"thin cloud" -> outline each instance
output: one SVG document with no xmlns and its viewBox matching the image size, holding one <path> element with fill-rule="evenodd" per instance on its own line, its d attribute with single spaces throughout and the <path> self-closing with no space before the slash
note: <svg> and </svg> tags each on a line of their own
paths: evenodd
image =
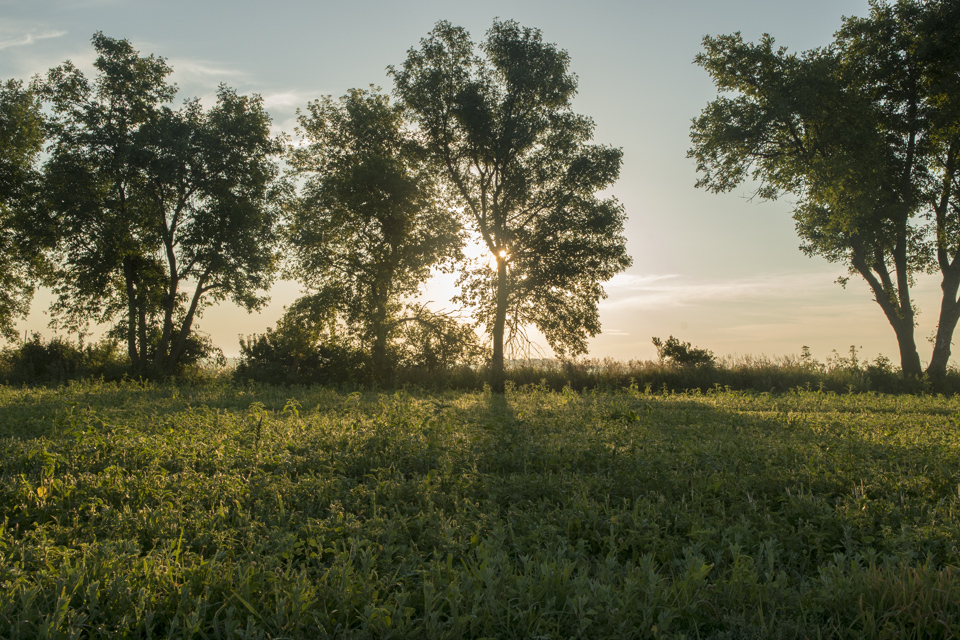
<svg viewBox="0 0 960 640">
<path fill-rule="evenodd" d="M 603 333 L 608 336 L 627 336 L 632 335 L 628 332 L 617 329 L 603 329 Z"/>
<path fill-rule="evenodd" d="M 40 31 L 32 30 L 25 32 L 19 29 L 15 31 L 4 29 L 0 33 L 0 50 L 14 47 L 31 45 L 41 40 L 56 38 L 66 35 L 69 32 L 62 30 L 52 30 Z"/>
<path fill-rule="evenodd" d="M 835 277 L 829 274 L 815 273 L 811 274 L 779 274 L 739 279 L 721 280 L 697 280 L 673 274 L 667 275 L 640 275 L 622 274 L 615 277 L 605 286 L 609 298 L 601 303 L 604 309 L 643 309 L 670 308 L 699 305 L 708 302 L 731 302 L 761 299 L 795 298 L 820 291 L 832 283 Z"/>
<path fill-rule="evenodd" d="M 180 84 L 217 85 L 228 80 L 235 82 L 246 82 L 248 78 L 245 72 L 227 67 L 207 60 L 176 58 L 168 58 L 168 62 L 174 71 L 173 78 Z"/>
<path fill-rule="evenodd" d="M 286 110 L 299 108 L 305 106 L 312 98 L 307 96 L 305 92 L 295 91 L 284 91 L 267 94 L 262 94 L 264 106 L 269 109 Z"/>
</svg>

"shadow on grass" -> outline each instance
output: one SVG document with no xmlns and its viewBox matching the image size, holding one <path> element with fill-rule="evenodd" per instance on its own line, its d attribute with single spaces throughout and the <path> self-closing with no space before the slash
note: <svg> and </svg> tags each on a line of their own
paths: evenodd
<svg viewBox="0 0 960 640">
<path fill-rule="evenodd" d="M 873 553 L 883 557 L 926 558 L 941 566 L 960 563 L 960 554 L 951 541 L 960 536 L 960 529 L 954 517 L 957 487 L 955 466 L 960 442 L 952 433 L 944 407 L 913 402 L 909 410 L 893 411 L 887 404 L 897 400 L 877 396 L 864 400 L 858 411 L 838 411 L 857 398 L 837 397 L 822 411 L 791 411 L 783 400 L 768 396 L 751 400 L 723 394 L 711 397 L 576 393 L 561 406 L 557 394 L 516 393 L 487 399 L 488 437 L 476 441 L 461 473 L 472 467 L 490 480 L 482 498 L 498 503 L 500 511 L 563 511 L 577 501 L 612 511 L 638 504 L 662 504 L 662 512 L 674 514 L 656 525 L 681 538 L 719 553 L 733 542 L 717 524 L 740 522 L 757 544 L 769 537 L 814 565 L 836 553 Z"/>
</svg>

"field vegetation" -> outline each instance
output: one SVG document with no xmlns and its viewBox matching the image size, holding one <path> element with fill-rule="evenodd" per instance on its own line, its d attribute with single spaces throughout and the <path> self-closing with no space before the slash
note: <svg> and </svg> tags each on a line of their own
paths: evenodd
<svg viewBox="0 0 960 640">
<path fill-rule="evenodd" d="M 955 637 L 960 631 L 960 435 L 960 398 L 928 395 L 889 395 L 797 389 L 784 393 L 723 390 L 657 394 L 641 386 L 554 392 L 546 382 L 490 391 L 354 391 L 317 387 L 277 387 L 222 381 L 186 384 L 121 381 L 0 389 L 0 635 L 9 638 L 532 638 Z"/>
<path fill-rule="evenodd" d="M 927 376 L 907 377 L 883 355 L 866 361 L 853 345 L 845 356 L 834 351 L 825 361 L 818 361 L 805 346 L 799 355 L 714 357 L 712 352 L 683 343 L 671 336 L 657 361 L 600 359 L 530 359 L 509 361 L 505 377 L 516 387 L 543 384 L 553 390 L 616 390 L 634 385 L 645 391 L 764 391 L 783 393 L 799 388 L 842 393 L 876 392 L 891 393 L 960 393 L 960 369 L 948 368 L 944 376 L 935 380 Z M 211 373 L 243 383 L 260 383 L 286 385 L 333 385 L 351 391 L 364 388 L 396 389 L 406 387 L 439 390 L 482 390 L 491 378 L 483 362 L 487 354 L 470 325 L 438 319 L 442 332 L 419 332 L 417 323 L 408 324 L 405 339 L 392 347 L 393 378 L 385 382 L 378 380 L 372 356 L 355 338 L 336 336 L 318 339 L 295 322 L 287 322 L 286 316 L 277 328 L 241 341 L 241 354 L 231 369 L 221 351 L 201 336 L 195 337 L 175 380 L 190 381 L 208 379 Z M 115 340 L 107 338 L 93 344 L 57 337 L 47 340 L 35 334 L 27 340 L 0 349 L 0 383 L 16 385 L 55 385 L 89 377 L 111 382 L 140 377 Z"/>
</svg>

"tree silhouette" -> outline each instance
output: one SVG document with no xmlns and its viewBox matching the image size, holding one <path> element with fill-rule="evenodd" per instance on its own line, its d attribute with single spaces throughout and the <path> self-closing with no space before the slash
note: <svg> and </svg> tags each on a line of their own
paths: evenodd
<svg viewBox="0 0 960 640">
<path fill-rule="evenodd" d="M 259 292 L 269 286 L 277 266 L 278 202 L 285 190 L 275 182 L 279 171 L 274 159 L 284 147 L 269 135 L 270 119 L 258 97 L 245 97 L 221 86 L 216 105 L 206 112 L 195 99 L 175 111 L 165 104 L 175 96 L 175 87 L 166 81 L 171 69 L 163 58 L 140 55 L 129 42 L 97 34 L 93 37 L 98 75 L 91 83 L 70 61 L 49 72 L 45 91 L 53 106 L 53 146 L 44 168 L 46 197 L 57 225 L 55 318 L 74 330 L 91 321 L 115 324 L 115 331 L 126 338 L 128 356 L 135 370 L 174 372 L 189 343 L 195 321 L 205 305 L 228 298 L 249 309 L 259 308 L 267 299 Z"/>
<path fill-rule="evenodd" d="M 910 292 L 915 274 L 939 270 L 943 295 L 936 339 L 928 372 L 936 378 L 945 375 L 952 336 L 960 315 L 960 62 L 960 6 L 956 2 L 903 0 L 894 5 L 872 1 L 869 18 L 846 18 L 832 46 L 792 55 L 766 35 L 758 44 L 745 43 L 739 34 L 704 38 L 704 51 L 695 58 L 725 94 L 710 103 L 692 125 L 690 154 L 702 175 L 697 184 L 716 192 L 728 191 L 749 178 L 759 182 L 757 194 L 770 200 L 788 192 L 798 198 L 793 214 L 804 252 L 842 263 L 866 280 L 898 339 L 903 374 L 920 375 L 922 369 L 914 335 L 916 310 Z"/>
<path fill-rule="evenodd" d="M 323 304 L 313 306 L 329 321 L 339 314 L 369 344 L 375 378 L 384 381 L 390 377 L 391 361 L 387 349 L 403 321 L 416 321 L 418 314 L 403 313 L 404 301 L 417 294 L 421 284 L 427 280 L 433 267 L 458 261 L 463 240 L 458 220 L 443 204 L 433 173 L 419 145 L 405 128 L 401 111 L 390 104 L 387 96 L 373 90 L 353 90 L 336 101 L 329 97 L 311 103 L 298 120 L 307 145 L 292 150 L 291 163 L 297 175 L 305 180 L 303 195 L 293 213 L 291 244 L 295 256 L 294 273 Z"/>
<path fill-rule="evenodd" d="M 11 340 L 16 337 L 15 320 L 27 314 L 39 268 L 43 265 L 39 259 L 38 240 L 42 241 L 43 224 L 37 225 L 39 219 L 37 215 L 39 173 L 36 169 L 36 163 L 44 143 L 43 120 L 39 99 L 33 87 L 23 87 L 22 82 L 11 80 L 0 85 L 0 334 Z"/>
<path fill-rule="evenodd" d="M 485 322 L 493 343 L 491 381 L 494 391 L 504 392 L 504 343 L 508 326 L 517 329 L 531 323 L 540 329 L 559 356 L 585 353 L 587 338 L 600 332 L 597 303 L 605 294 L 601 284 L 630 264 L 623 235 L 624 210 L 615 199 L 596 196 L 618 178 L 622 154 L 619 149 L 589 143 L 595 126 L 589 118 L 572 112 L 571 103 L 577 84 L 566 52 L 542 40 L 541 32 L 510 21 L 495 21 L 478 53 L 466 30 L 441 21 L 417 48 L 411 49 L 402 67 L 390 67 L 397 94 L 416 123 L 431 156 L 440 167 L 455 204 L 496 263 L 496 272 L 483 268 L 469 270 L 460 281 L 464 288 L 460 299 L 474 307 Z"/>
</svg>

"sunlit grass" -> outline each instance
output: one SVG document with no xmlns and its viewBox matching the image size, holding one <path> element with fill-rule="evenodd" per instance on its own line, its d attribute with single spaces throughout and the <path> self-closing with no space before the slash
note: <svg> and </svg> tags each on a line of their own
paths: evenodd
<svg viewBox="0 0 960 640">
<path fill-rule="evenodd" d="M 501 398 L 487 393 L 343 393 L 322 389 L 222 385 L 82 384 L 54 389 L 0 389 L 0 637 L 448 637 L 950 637 L 960 631 L 960 525 L 960 398 L 806 392 L 766 393 L 649 394 L 638 388 L 614 392 L 553 392 L 535 384 Z"/>
</svg>

